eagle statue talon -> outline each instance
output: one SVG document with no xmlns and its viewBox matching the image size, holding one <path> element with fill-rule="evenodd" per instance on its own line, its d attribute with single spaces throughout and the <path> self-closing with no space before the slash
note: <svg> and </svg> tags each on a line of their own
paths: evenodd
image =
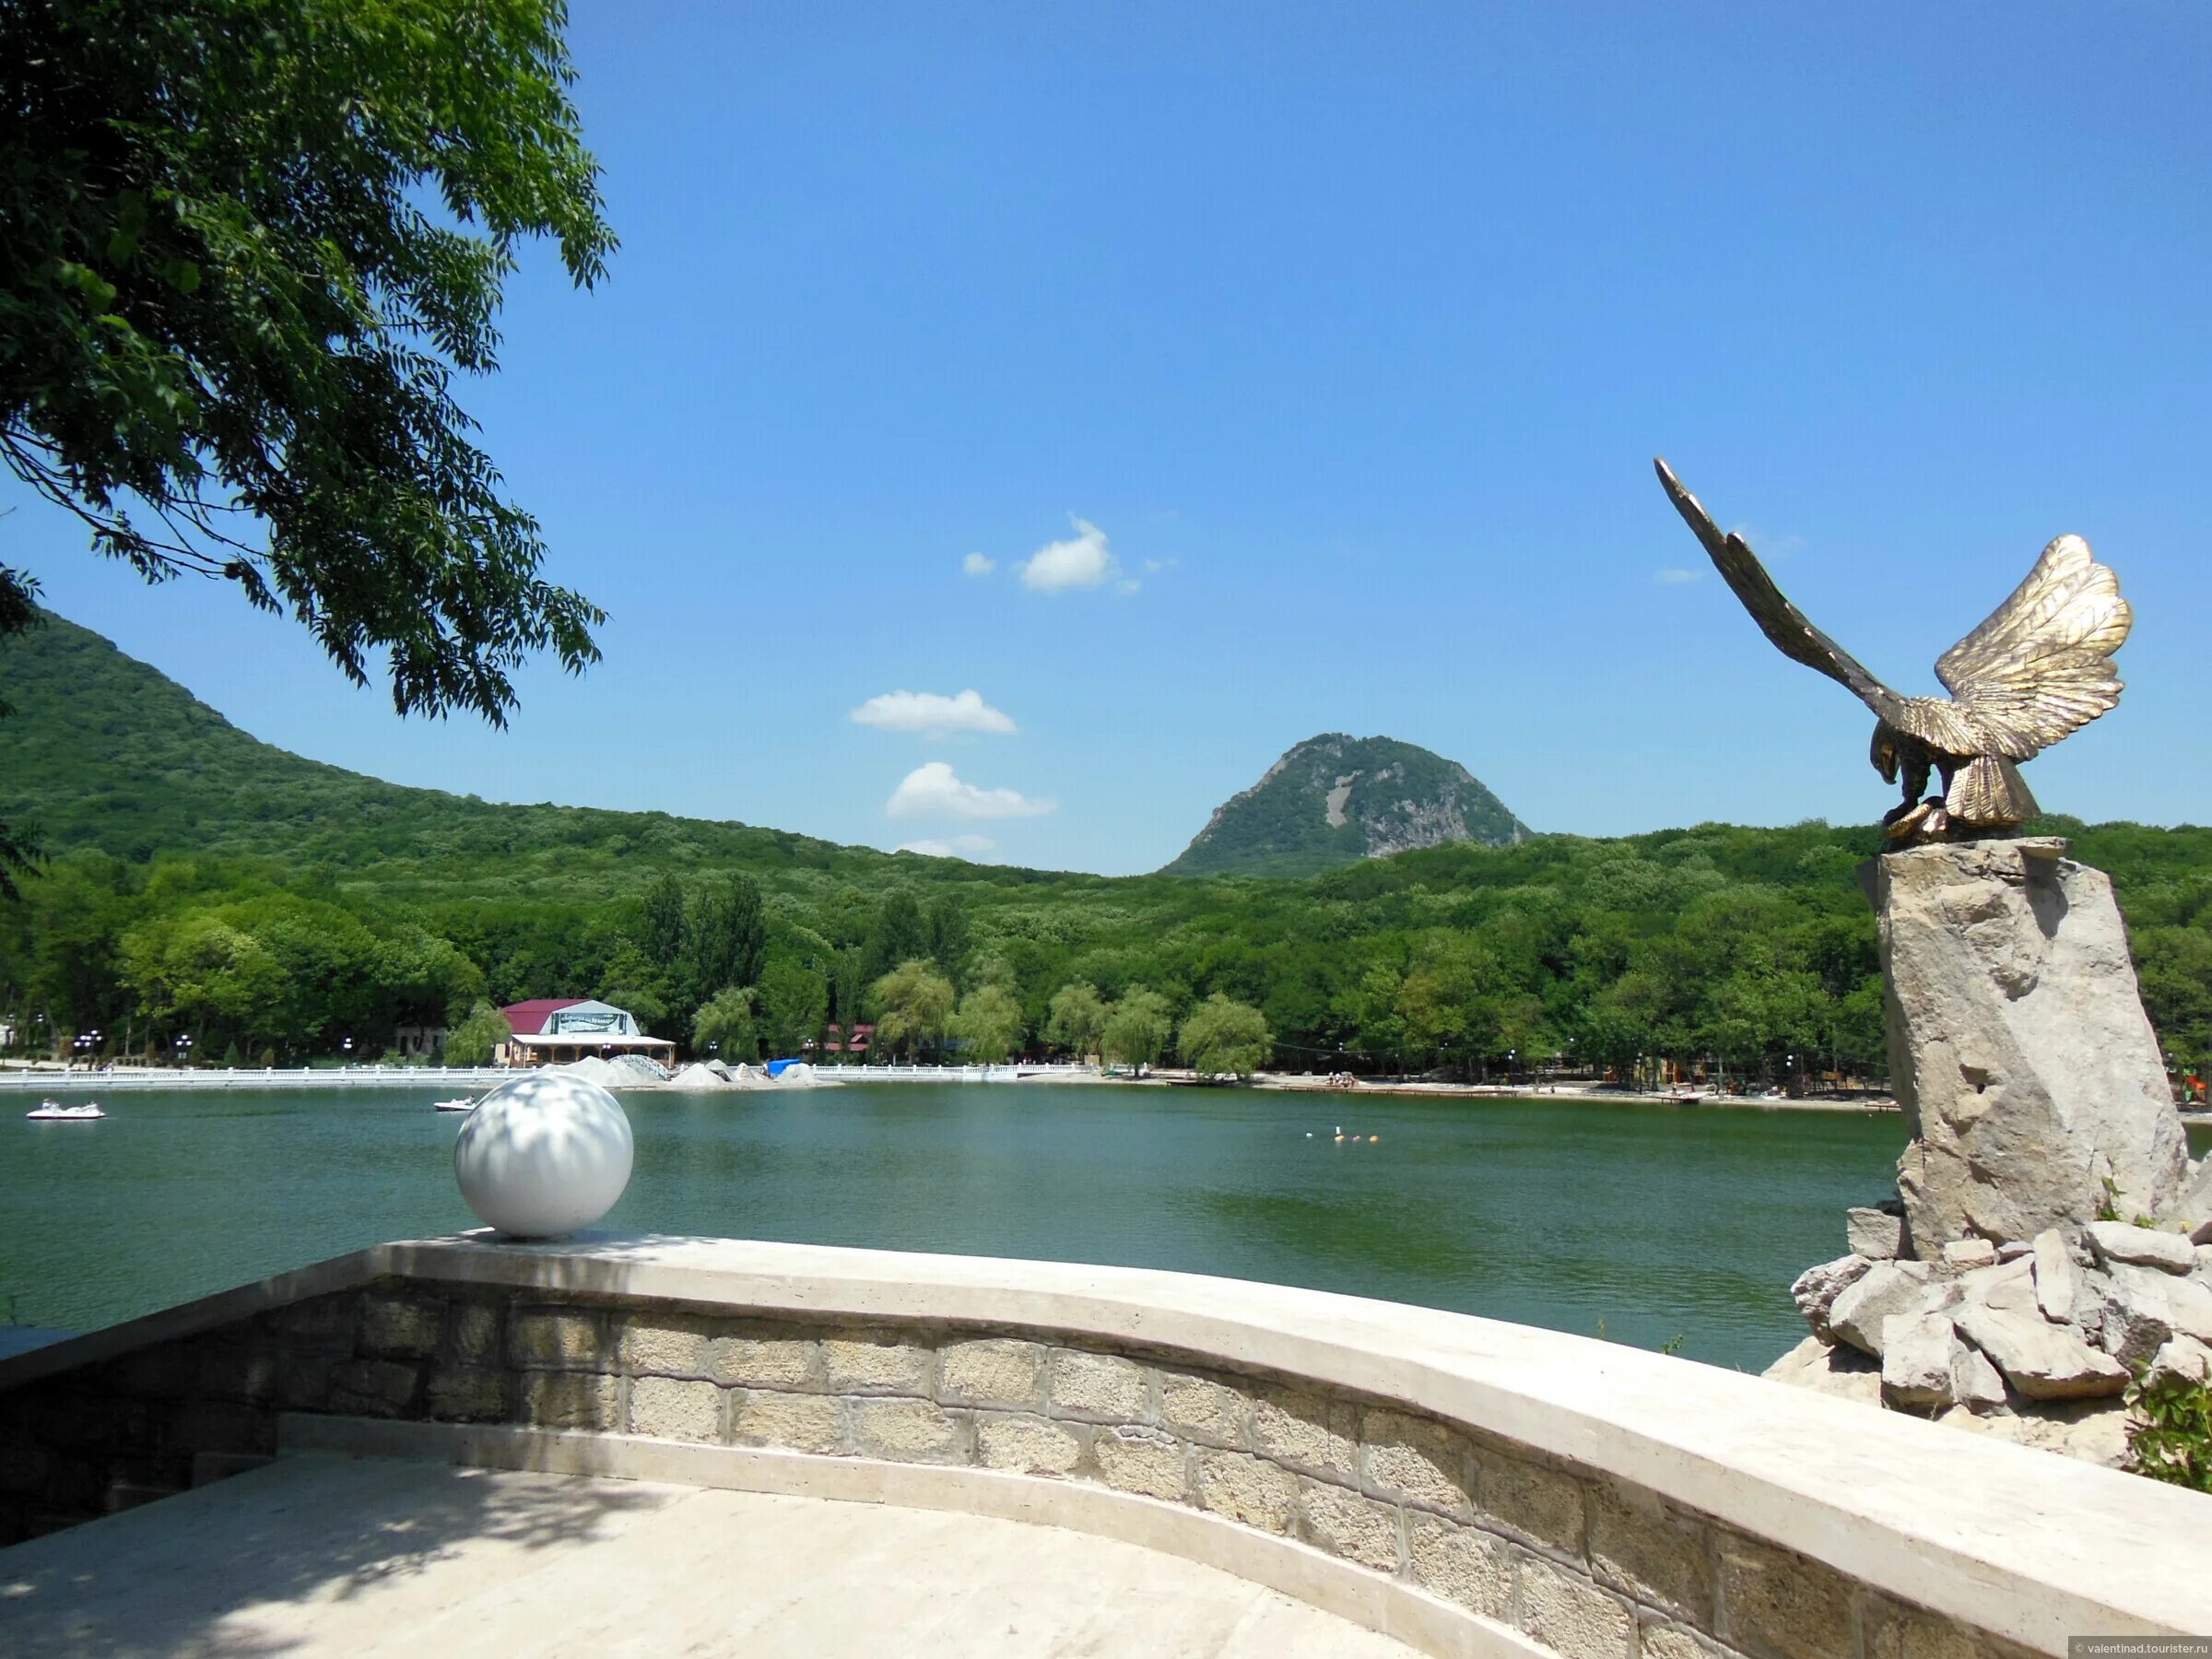
<svg viewBox="0 0 2212 1659">
<path fill-rule="evenodd" d="M 1947 815 L 1944 814 L 1939 801 L 1932 797 L 1917 803 L 1909 803 L 1884 816 L 1884 833 L 1888 840 L 1904 844 L 1910 844 L 1924 837 L 1934 819 L 1942 818 L 1947 828 Z"/>
<path fill-rule="evenodd" d="M 1885 838 L 1902 846 L 1926 845 L 1953 839 L 1953 823 L 1941 797 L 1932 796 L 1885 817 Z"/>
<path fill-rule="evenodd" d="M 1727 583 L 1766 636 L 1783 654 L 1844 685 L 1878 715 L 1869 759 L 1887 782 L 1903 782 L 1904 800 L 1882 819 L 1887 839 L 1905 845 L 2006 833 L 2041 810 L 2018 769 L 2021 763 L 2116 706 L 2123 688 L 2111 660 L 2132 629 L 2132 613 L 2112 569 L 2097 561 L 2083 538 L 2068 535 L 2053 539 L 2012 595 L 1939 660 L 1935 672 L 1950 697 L 1908 697 L 1888 688 L 1820 631 L 1783 595 L 1739 534 L 1724 533 L 1663 460 L 1654 463 L 1664 488 Z M 1943 793 L 1920 798 L 1932 775 L 1940 775 Z"/>
</svg>

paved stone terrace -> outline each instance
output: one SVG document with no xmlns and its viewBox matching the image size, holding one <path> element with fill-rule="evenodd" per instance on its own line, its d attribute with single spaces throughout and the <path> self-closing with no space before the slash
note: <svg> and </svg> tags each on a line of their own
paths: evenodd
<svg viewBox="0 0 2212 1659">
<path fill-rule="evenodd" d="M 309 1453 L 159 1503 L 0 1552 L 0 1651 L 17 1659 L 229 1653 L 328 1655 L 486 1653 L 806 1655 L 806 1659 L 1186 1656 L 1209 1659 L 1405 1659 L 1411 1650 L 1335 1617 L 1216 1570 L 1113 1540 L 989 1517 L 629 1481 L 491 1471 Z"/>
<path fill-rule="evenodd" d="M 912 1323 L 800 1323 L 577 1295 L 544 1301 L 455 1284 L 389 1281 L 277 1309 L 247 1327 L 145 1350 L 21 1409 L 58 1459 L 71 1434 L 101 1447 L 153 1424 L 146 1455 L 117 1459 L 129 1502 L 159 1489 L 131 1484 L 160 1465 L 156 1444 L 183 1436 L 201 1463 L 275 1452 L 281 1413 L 519 1427 L 911 1465 L 963 1466 L 1088 1486 L 1194 1510 L 1359 1566 L 1501 1625 L 1569 1659 L 1831 1659 L 1924 1650 L 1995 1659 L 2012 1646 L 1863 1589 L 1837 1572 L 1618 1481 L 1594 1479 L 1504 1441 L 1400 1407 L 1285 1379 L 1193 1367 L 1171 1354 L 1107 1353 L 1034 1335 L 999 1335 Z M 82 1467 L 56 1465 L 84 1489 Z"/>
<path fill-rule="evenodd" d="M 2212 1628 L 2212 1595 L 2189 1557 L 2212 1500 L 1639 1350 L 1488 1321 L 1293 1288 L 1130 1269 L 841 1250 L 741 1241 L 621 1236 L 528 1246 L 473 1236 L 384 1245 L 0 1361 L 0 1539 L 29 1537 L 233 1477 L 282 1448 L 910 1508 L 1053 1526 L 1220 1569 L 1441 1656 L 1559 1654 L 1563 1659 L 2010 1659 L 2025 1651 L 2063 1655 L 2070 1632 L 2181 1634 Z"/>
</svg>

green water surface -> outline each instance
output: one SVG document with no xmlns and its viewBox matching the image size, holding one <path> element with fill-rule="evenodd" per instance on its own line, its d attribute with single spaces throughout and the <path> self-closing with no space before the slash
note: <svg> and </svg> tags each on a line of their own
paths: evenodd
<svg viewBox="0 0 2212 1659">
<path fill-rule="evenodd" d="M 1802 1268 L 1842 1252 L 1842 1208 L 1887 1192 L 1905 1129 L 1899 1116 L 1552 1100 L 1453 1100 L 1043 1085 L 871 1084 L 807 1091 L 623 1097 L 637 1137 L 636 1174 L 607 1228 L 1142 1265 L 1315 1287 L 1554 1327 L 1656 1347 L 1679 1335 L 1686 1357 L 1757 1370 L 1804 1335 L 1786 1288 Z M 439 1089 L 118 1092 L 97 1125 L 27 1124 L 11 1096 L 0 1129 L 0 1319 L 74 1329 L 91 1328 L 373 1242 L 473 1226 L 451 1177 L 450 1145 L 464 1118 L 429 1110 Z M 1335 1144 L 1336 1125 L 1380 1142 Z"/>
</svg>

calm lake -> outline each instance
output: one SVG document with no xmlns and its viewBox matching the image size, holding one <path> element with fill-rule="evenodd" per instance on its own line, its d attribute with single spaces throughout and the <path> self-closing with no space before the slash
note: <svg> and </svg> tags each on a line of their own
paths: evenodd
<svg viewBox="0 0 2212 1659">
<path fill-rule="evenodd" d="M 1899 1116 L 1564 1101 L 1312 1099 L 1277 1092 L 1033 1085 L 877 1084 L 737 1095 L 625 1095 L 637 1139 L 636 1173 L 608 1228 L 1154 1266 L 1303 1285 L 1550 1326 L 1655 1347 L 1679 1336 L 1684 1356 L 1757 1371 L 1804 1335 L 1785 1288 L 1799 1270 L 1842 1252 L 1842 1208 L 1887 1192 L 1905 1129 Z M 65 1328 L 90 1328 L 374 1242 L 475 1226 L 453 1182 L 449 1147 L 464 1118 L 429 1110 L 438 1088 L 116 1093 L 99 1124 L 29 1124 L 12 1093 L 0 1126 L 0 1319 Z M 1335 1144 L 1336 1123 L 1380 1144 Z"/>
</svg>

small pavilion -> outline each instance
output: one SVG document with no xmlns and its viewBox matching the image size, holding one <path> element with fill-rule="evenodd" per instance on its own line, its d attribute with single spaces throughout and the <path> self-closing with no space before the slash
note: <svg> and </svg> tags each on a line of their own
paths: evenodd
<svg viewBox="0 0 2212 1659">
<path fill-rule="evenodd" d="M 512 1035 L 495 1053 L 496 1064 L 519 1067 L 564 1063 L 592 1056 L 606 1058 L 636 1053 L 667 1065 L 673 1058 L 676 1045 L 672 1041 L 645 1035 L 631 1013 L 597 1000 L 543 998 L 523 1001 L 501 1009 Z"/>
</svg>

